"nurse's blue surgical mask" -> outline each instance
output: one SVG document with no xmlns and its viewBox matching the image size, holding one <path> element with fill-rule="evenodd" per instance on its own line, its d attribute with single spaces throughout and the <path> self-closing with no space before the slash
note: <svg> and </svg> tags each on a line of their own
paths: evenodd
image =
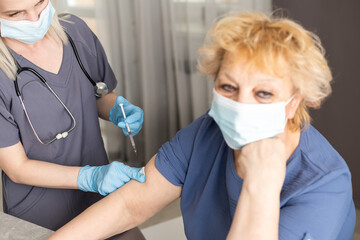
<svg viewBox="0 0 360 240">
<path fill-rule="evenodd" d="M 25 20 L 21 21 L 13 21 L 4 19 L 0 19 L 1 28 L 0 32 L 2 37 L 6 37 L 18 40 L 19 41 L 30 44 L 34 43 L 40 40 L 44 37 L 48 30 L 51 24 L 53 17 L 55 13 L 55 10 L 52 5 L 50 0 L 49 1 L 47 7 L 42 11 L 38 20 L 36 21 L 29 21 Z"/>
<path fill-rule="evenodd" d="M 285 116 L 285 106 L 291 101 L 292 97 L 286 102 L 280 102 L 268 104 L 247 104 L 234 101 L 219 94 L 214 89 L 212 94 L 214 94 L 211 108 L 209 114 L 215 121 L 219 127 L 228 146 L 233 149 L 241 149 L 244 145 L 263 139 L 273 137 L 280 133 L 284 132 L 285 127 L 287 120 Z"/>
</svg>

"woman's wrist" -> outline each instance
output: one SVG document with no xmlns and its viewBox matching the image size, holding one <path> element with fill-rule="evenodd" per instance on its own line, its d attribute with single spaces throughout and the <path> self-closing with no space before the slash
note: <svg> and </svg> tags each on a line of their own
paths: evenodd
<svg viewBox="0 0 360 240">
<path fill-rule="evenodd" d="M 251 178 L 248 178 L 244 179 L 242 187 L 242 191 L 247 191 L 251 196 L 255 196 L 258 195 L 264 197 L 264 195 L 269 197 L 274 196 L 276 197 L 279 196 L 283 185 L 283 181 L 279 181 L 279 179 L 276 180 L 272 179 L 263 179 L 255 177 Z"/>
</svg>

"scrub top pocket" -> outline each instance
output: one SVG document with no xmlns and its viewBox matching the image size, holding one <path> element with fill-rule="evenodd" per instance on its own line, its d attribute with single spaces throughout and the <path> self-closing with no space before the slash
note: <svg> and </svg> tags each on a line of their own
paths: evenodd
<svg viewBox="0 0 360 240">
<path fill-rule="evenodd" d="M 43 142 L 47 142 L 54 138 L 58 133 L 64 132 L 68 130 L 72 127 L 72 120 L 68 113 L 53 93 L 42 83 L 40 79 L 32 80 L 28 82 L 21 87 L 21 92 L 24 104 L 32 124 L 36 132 L 39 137 Z"/>
</svg>

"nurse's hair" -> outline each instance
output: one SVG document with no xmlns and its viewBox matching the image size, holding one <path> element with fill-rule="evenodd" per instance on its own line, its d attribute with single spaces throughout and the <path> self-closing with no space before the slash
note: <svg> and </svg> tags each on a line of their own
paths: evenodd
<svg viewBox="0 0 360 240">
<path fill-rule="evenodd" d="M 0 68 L 6 75 L 9 79 L 14 80 L 16 79 L 17 73 L 17 68 L 14 59 L 11 54 L 9 50 L 3 41 L 3 39 L 1 36 L 0 41 Z M 63 16 L 59 17 L 55 14 L 52 21 L 51 25 L 47 33 L 46 34 L 50 37 L 56 40 L 58 43 L 67 44 L 67 37 L 65 32 L 59 21 L 66 21 L 67 17 L 66 15 L 61 15 Z"/>
<path fill-rule="evenodd" d="M 225 52 L 234 53 L 246 63 L 245 69 L 249 73 L 254 70 L 258 70 L 266 74 L 282 78 L 289 78 L 293 83 L 295 87 L 295 92 L 303 96 L 303 99 L 299 106 L 293 119 L 287 121 L 290 129 L 295 130 L 305 127 L 310 124 L 310 117 L 308 112 L 308 108 L 318 108 L 322 102 L 331 92 L 331 88 L 330 83 L 332 79 L 332 75 L 325 57 L 325 52 L 318 37 L 313 33 L 306 30 L 303 27 L 291 20 L 283 17 L 269 17 L 262 13 L 244 13 L 236 15 L 228 15 L 219 20 L 209 31 L 203 47 L 199 49 L 200 57 L 198 63 L 198 68 L 203 74 L 210 75 L 216 78 L 222 62 Z"/>
</svg>

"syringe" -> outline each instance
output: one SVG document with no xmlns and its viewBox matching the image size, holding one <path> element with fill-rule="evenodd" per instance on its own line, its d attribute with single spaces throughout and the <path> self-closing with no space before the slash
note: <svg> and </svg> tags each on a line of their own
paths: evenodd
<svg viewBox="0 0 360 240">
<path fill-rule="evenodd" d="M 133 150 L 134 150 L 135 154 L 137 154 L 137 152 L 135 144 L 133 137 L 131 133 L 130 127 L 129 126 L 127 122 L 126 124 L 127 132 L 128 132 L 130 140 Z M 124 120 L 126 120 L 126 116 L 123 106 L 123 104 L 119 104 L 121 108 L 124 118 Z"/>
</svg>

